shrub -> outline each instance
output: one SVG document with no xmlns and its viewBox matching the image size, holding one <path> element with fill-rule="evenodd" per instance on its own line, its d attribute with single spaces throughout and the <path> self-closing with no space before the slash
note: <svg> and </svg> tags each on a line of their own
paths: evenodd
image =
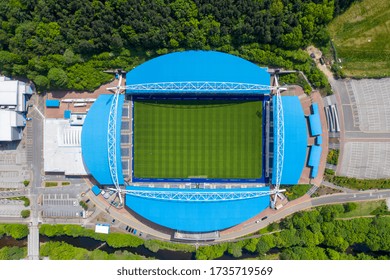
<svg viewBox="0 0 390 280">
<path fill-rule="evenodd" d="M 80 201 L 79 204 L 84 210 L 88 210 L 88 206 L 84 201 Z"/>
<path fill-rule="evenodd" d="M 29 184 L 31 182 L 28 180 L 24 180 L 23 183 L 26 188 Z"/>
<path fill-rule="evenodd" d="M 30 210 L 22 210 L 21 213 L 22 218 L 26 218 L 30 217 Z"/>
<path fill-rule="evenodd" d="M 45 182 L 45 187 L 54 187 L 58 186 L 58 182 Z"/>
<path fill-rule="evenodd" d="M 325 175 L 335 175 L 335 171 L 331 169 L 326 168 L 325 171 Z"/>
<path fill-rule="evenodd" d="M 159 245 L 155 242 L 153 241 L 155 240 L 146 240 L 144 244 L 145 247 L 151 251 L 155 253 L 160 249 Z"/>
<path fill-rule="evenodd" d="M 339 150 L 334 150 L 330 149 L 327 158 L 327 163 L 335 165 L 337 165 L 339 156 Z"/>
<path fill-rule="evenodd" d="M 350 212 L 356 209 L 357 208 L 357 204 L 352 202 L 348 203 L 347 203 L 343 205 L 344 207 L 344 209 L 345 213 Z"/>
</svg>

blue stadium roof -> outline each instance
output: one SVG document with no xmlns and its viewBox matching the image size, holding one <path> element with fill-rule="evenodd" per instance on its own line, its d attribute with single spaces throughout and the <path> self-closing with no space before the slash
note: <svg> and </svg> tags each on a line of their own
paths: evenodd
<svg viewBox="0 0 390 280">
<path fill-rule="evenodd" d="M 270 76 L 266 68 L 262 68 L 253 63 L 233 55 L 214 51 L 187 51 L 171 53 L 152 59 L 144 63 L 127 73 L 126 78 L 127 94 L 134 94 L 167 93 L 178 92 L 187 93 L 191 92 L 196 93 L 212 93 L 216 94 L 221 93 L 268 94 L 270 90 L 261 89 L 255 85 L 270 86 Z"/>
<path fill-rule="evenodd" d="M 299 99 L 295 96 L 283 96 L 282 99 L 284 118 L 284 158 L 282 174 L 281 184 L 297 184 L 299 180 L 305 164 L 308 139 L 307 128 L 307 124 L 303 110 Z M 280 124 L 275 123 L 274 126 L 275 136 L 277 127 Z M 276 159 L 274 162 L 273 170 L 276 170 Z M 272 181 L 275 185 L 276 179 L 273 175 Z M 276 120 L 276 110 L 274 110 L 274 120 Z M 276 141 L 274 141 L 274 151 L 276 151 Z M 275 96 L 273 101 L 275 104 Z"/>
<path fill-rule="evenodd" d="M 192 232 L 205 232 L 225 229 L 241 223 L 253 217 L 268 207 L 270 198 L 269 195 L 259 197 L 240 200 L 222 201 L 181 201 L 161 200 L 150 198 L 139 197 L 127 194 L 125 203 L 127 207 L 131 209 L 143 217 L 157 224 L 177 230 Z M 166 191 L 167 189 L 160 188 L 155 188 L 127 187 L 127 190 L 150 190 L 157 191 L 161 190 Z M 197 191 L 210 192 L 221 191 L 233 191 L 233 189 L 229 190 L 216 189 L 212 190 L 204 190 L 196 189 Z M 176 189 L 169 189 L 170 191 L 191 192 L 196 191 L 194 190 Z M 259 190 L 259 188 L 249 188 L 245 189 L 235 189 L 238 191 L 246 191 Z M 261 191 L 269 191 L 269 187 L 263 187 Z"/>
<path fill-rule="evenodd" d="M 91 107 L 87 115 L 83 126 L 81 138 L 82 154 L 85 165 L 92 176 L 102 185 L 113 185 L 108 162 L 108 121 L 111 103 L 113 99 L 113 95 L 100 95 Z M 122 116 L 122 110 L 119 109 L 117 117 L 117 140 L 116 149 L 119 184 L 123 184 L 124 180 L 123 180 L 121 159 L 120 142 L 120 124 Z M 124 100 L 124 95 L 120 95 L 118 101 L 118 108 L 123 108 L 122 107 Z"/>
</svg>

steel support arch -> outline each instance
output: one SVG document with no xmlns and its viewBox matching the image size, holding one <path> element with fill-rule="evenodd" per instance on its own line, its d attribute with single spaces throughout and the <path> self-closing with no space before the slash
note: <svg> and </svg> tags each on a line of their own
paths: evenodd
<svg viewBox="0 0 390 280">
<path fill-rule="evenodd" d="M 121 194 L 121 190 L 119 184 L 118 172 L 117 165 L 117 125 L 118 102 L 119 98 L 120 88 L 122 77 L 121 79 L 121 75 L 119 79 L 119 84 L 111 102 L 108 123 L 108 138 L 107 136 L 108 152 L 107 150 L 109 167 L 111 177 L 119 198 L 121 206 L 123 204 L 123 200 Z"/>
<path fill-rule="evenodd" d="M 161 200 L 170 201 L 178 201 L 205 202 L 226 201 L 241 200 L 261 197 L 263 196 L 270 195 L 275 193 L 275 191 L 251 191 L 245 192 L 241 191 L 219 192 L 201 192 L 197 191 L 191 192 L 174 191 L 138 190 L 122 190 L 123 193 L 134 196 L 144 198 Z"/>
</svg>

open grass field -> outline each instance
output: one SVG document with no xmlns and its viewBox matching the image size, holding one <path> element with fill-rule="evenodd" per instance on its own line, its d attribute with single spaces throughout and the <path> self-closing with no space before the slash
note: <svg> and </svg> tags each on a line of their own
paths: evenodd
<svg viewBox="0 0 390 280">
<path fill-rule="evenodd" d="M 342 60 L 342 65 L 344 73 L 348 76 L 355 77 L 381 77 L 390 76 L 390 1 L 378 0 L 362 0 L 355 3 L 343 14 L 334 19 L 330 24 L 328 28 L 335 45 L 338 57 Z"/>
<path fill-rule="evenodd" d="M 383 201 L 374 201 L 360 202 L 356 203 L 357 207 L 353 210 L 349 212 L 341 214 L 337 217 L 342 218 L 351 218 L 356 217 L 374 215 L 373 211 L 374 211 L 379 208 L 386 208 L 386 202 L 382 200 Z"/>
<path fill-rule="evenodd" d="M 186 100 L 154 101 L 136 101 L 134 105 L 134 177 L 139 178 L 189 178 L 193 177 L 204 178 L 233 178 L 246 179 L 261 178 L 262 174 L 262 101 L 234 101 L 224 100 L 214 101 Z"/>
</svg>

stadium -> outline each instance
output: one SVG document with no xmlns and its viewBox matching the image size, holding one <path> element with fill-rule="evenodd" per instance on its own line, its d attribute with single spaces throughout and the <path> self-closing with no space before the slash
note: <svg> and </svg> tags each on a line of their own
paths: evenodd
<svg viewBox="0 0 390 280">
<path fill-rule="evenodd" d="M 115 190 L 120 201 L 118 207 L 122 206 L 140 220 L 160 228 L 167 228 L 181 234 L 213 233 L 233 227 L 254 217 L 269 207 L 276 207 L 280 185 L 293 185 L 298 183 L 307 162 L 309 129 L 312 136 L 321 134 L 321 126 L 317 109 L 313 106 L 313 114 L 306 118 L 298 96 L 281 96 L 276 76 L 270 74 L 268 70 L 236 56 L 214 51 L 185 51 L 164 55 L 145 62 L 127 73 L 125 86 L 115 87 L 116 94 L 101 94 L 87 113 L 81 136 L 81 143 L 83 162 L 88 172 L 99 187 Z M 320 144 L 310 147 L 309 164 L 312 178 L 317 176 L 321 148 Z"/>
</svg>

